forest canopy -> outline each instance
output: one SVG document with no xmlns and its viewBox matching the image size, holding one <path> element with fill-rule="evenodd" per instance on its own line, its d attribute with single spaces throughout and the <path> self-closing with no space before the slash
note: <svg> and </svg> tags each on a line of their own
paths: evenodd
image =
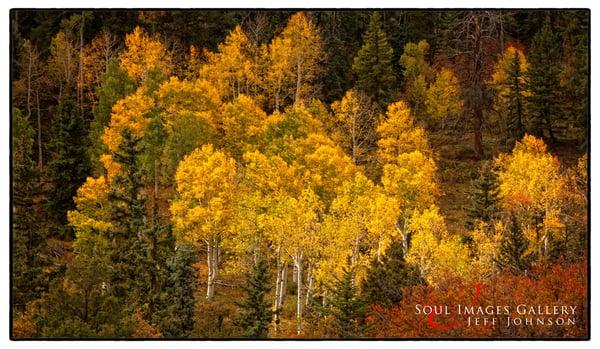
<svg viewBox="0 0 600 349">
<path fill-rule="evenodd" d="M 11 11 L 12 250 L 12 336 L 18 338 L 174 338 L 541 337 L 588 337 L 588 287 L 589 11 L 570 10 L 358 11 L 132 11 L 15 10 Z M 429 301 L 470 303 L 474 288 L 481 289 L 479 301 L 527 302 L 576 305 L 573 326 L 432 328 L 425 317 L 414 315 L 414 306 Z"/>
</svg>

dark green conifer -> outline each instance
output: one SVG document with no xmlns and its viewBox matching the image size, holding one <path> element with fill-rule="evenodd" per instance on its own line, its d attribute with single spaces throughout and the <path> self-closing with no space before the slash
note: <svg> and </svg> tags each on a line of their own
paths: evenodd
<svg viewBox="0 0 600 349">
<path fill-rule="evenodd" d="M 369 304 L 378 304 L 387 307 L 391 307 L 398 304 L 402 299 L 402 288 L 422 283 L 418 269 L 413 266 L 409 265 L 405 262 L 402 242 L 396 239 L 388 248 L 385 253 L 380 259 L 375 258 L 372 262 L 366 278 L 363 284 L 362 291 L 366 299 Z"/>
<path fill-rule="evenodd" d="M 367 31 L 363 37 L 363 45 L 354 60 L 352 67 L 353 72 L 356 76 L 356 88 L 373 97 L 373 98 L 383 109 L 391 101 L 392 93 L 396 80 L 393 68 L 393 50 L 382 27 L 380 15 L 378 12 L 374 12 L 371 17 Z"/>
<path fill-rule="evenodd" d="M 512 215 L 509 229 L 502 239 L 499 252 L 495 262 L 500 269 L 505 269 L 515 274 L 523 274 L 531 267 L 532 259 L 532 255 L 528 253 L 529 243 L 518 223 L 516 218 Z"/>
<path fill-rule="evenodd" d="M 490 163 L 488 162 L 484 162 L 481 167 L 478 177 L 471 181 L 469 198 L 470 200 L 470 205 L 467 209 L 467 214 L 470 219 L 467 223 L 468 228 L 472 228 L 477 220 L 481 221 L 488 222 L 495 218 L 500 209 L 499 186 L 499 182 L 497 176 L 494 172 Z"/>
<path fill-rule="evenodd" d="M 268 264 L 260 258 L 254 265 L 252 272 L 248 277 L 245 285 L 242 287 L 246 293 L 245 301 L 237 304 L 242 308 L 242 313 L 241 317 L 237 319 L 236 324 L 244 329 L 245 336 L 252 338 L 266 338 L 268 334 L 268 327 L 272 320 L 273 314 L 270 302 L 265 298 L 270 289 L 268 282 L 269 277 L 268 272 Z"/>
</svg>

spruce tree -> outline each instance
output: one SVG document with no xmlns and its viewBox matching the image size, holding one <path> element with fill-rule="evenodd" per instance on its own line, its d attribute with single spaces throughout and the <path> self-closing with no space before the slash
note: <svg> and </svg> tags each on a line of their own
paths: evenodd
<svg viewBox="0 0 600 349">
<path fill-rule="evenodd" d="M 495 259 L 495 262 L 500 269 L 506 269 L 515 274 L 521 274 L 526 272 L 531 267 L 532 259 L 532 255 L 528 253 L 529 242 L 523 233 L 517 221 L 516 217 L 512 216 L 509 229 L 506 235 L 503 236 L 498 255 Z"/>
<path fill-rule="evenodd" d="M 549 18 L 546 18 L 545 23 L 540 31 L 533 37 L 530 57 L 529 76 L 529 89 L 531 92 L 529 99 L 529 114 L 531 119 L 529 124 L 529 132 L 539 137 L 543 137 L 552 142 L 556 140 L 556 136 L 554 126 L 561 121 L 562 116 L 561 103 L 561 93 L 559 76 L 560 72 L 560 43 L 558 38 L 550 24 Z"/>
<path fill-rule="evenodd" d="M 366 329 L 365 316 L 367 308 L 367 304 L 363 297 L 359 293 L 355 280 L 355 271 L 344 268 L 341 278 L 336 278 L 333 284 L 328 287 L 328 291 L 332 293 L 331 303 L 328 311 L 333 317 L 340 336 L 343 338 L 354 338 L 359 336 Z"/>
<path fill-rule="evenodd" d="M 403 251 L 403 245 L 401 241 L 395 240 L 388 248 L 380 260 L 375 258 L 372 262 L 363 285 L 362 291 L 365 296 L 366 300 L 369 304 L 378 304 L 387 307 L 391 307 L 398 304 L 403 298 L 402 288 L 422 283 L 418 269 L 406 263 Z"/>
<path fill-rule="evenodd" d="M 588 60 L 589 48 L 587 44 L 587 38 L 581 35 L 576 46 L 572 48 L 571 56 L 568 62 L 564 66 L 562 73 L 563 79 L 562 93 L 563 97 L 562 103 L 566 113 L 566 117 L 569 122 L 576 131 L 575 135 L 570 133 L 568 138 L 586 142 L 589 115 L 589 101 L 588 97 L 589 89 L 588 79 L 589 77 Z"/>
<path fill-rule="evenodd" d="M 162 302 L 162 308 L 154 314 L 154 322 L 159 324 L 161 333 L 166 337 L 188 337 L 194 326 L 194 320 L 196 299 L 195 298 L 197 274 L 196 269 L 192 266 L 199 259 L 196 252 L 190 245 L 184 244 L 176 247 L 176 251 L 168 260 L 166 266 L 166 278 L 165 291 L 161 294 Z"/>
<path fill-rule="evenodd" d="M 39 298 L 42 292 L 46 290 L 47 284 L 42 271 L 44 251 L 44 235 L 39 221 L 34 218 L 41 213 L 34 197 L 39 194 L 39 189 L 38 177 L 33 156 L 34 131 L 27 119 L 16 107 L 12 112 L 12 204 L 12 275 L 13 279 L 12 288 L 12 303 L 16 310 L 23 310 L 27 302 Z"/>
<path fill-rule="evenodd" d="M 523 93 L 524 87 L 522 82 L 524 77 L 523 68 L 522 70 L 519 54 L 515 53 L 513 59 L 506 72 L 509 91 L 507 95 L 507 130 L 508 136 L 507 143 L 513 145 L 515 141 L 522 139 L 525 133 L 524 125 L 525 113 L 525 108 L 526 102 Z"/>
<path fill-rule="evenodd" d="M 373 98 L 383 109 L 392 99 L 392 91 L 395 85 L 396 81 L 392 63 L 393 61 L 393 50 L 382 27 L 380 15 L 378 12 L 374 12 L 371 17 L 368 28 L 363 38 L 363 44 L 354 60 L 352 67 L 353 72 L 356 76 L 356 88 L 373 97 Z"/>
<path fill-rule="evenodd" d="M 500 210 L 499 185 L 499 181 L 489 162 L 484 162 L 479 172 L 478 177 L 471 181 L 469 198 L 470 200 L 470 205 L 467 209 L 467 214 L 470 219 L 467 223 L 468 228 L 472 228 L 477 220 L 485 222 L 490 222 L 497 214 Z"/>
<path fill-rule="evenodd" d="M 237 319 L 236 324 L 244 329 L 245 336 L 251 338 L 266 338 L 268 334 L 268 327 L 272 320 L 273 313 L 271 309 L 271 304 L 265 297 L 269 291 L 268 281 L 269 277 L 268 272 L 268 266 L 265 260 L 259 259 L 254 265 L 252 272 L 248 277 L 245 285 L 242 287 L 246 293 L 246 297 L 243 303 L 237 303 L 242 309 L 242 313 L 241 317 Z"/>
<path fill-rule="evenodd" d="M 112 157 L 120 167 L 120 172 L 113 179 L 109 196 L 111 203 L 111 220 L 114 226 L 108 233 L 109 240 L 114 241 L 115 246 L 110 257 L 113 263 L 113 279 L 116 296 L 130 300 L 132 307 L 141 306 L 148 307 L 152 282 L 152 271 L 154 267 L 150 265 L 149 254 L 149 233 L 153 232 L 146 216 L 146 198 L 143 186 L 143 180 L 139 162 L 139 158 L 142 151 L 139 145 L 141 138 L 136 138 L 128 128 L 124 128 L 121 134 L 122 140 L 117 151 L 112 153 Z"/>
<path fill-rule="evenodd" d="M 74 208 L 73 198 L 76 194 L 77 190 L 85 180 L 90 168 L 88 156 L 86 152 L 86 130 L 84 122 L 79 113 L 79 109 L 75 100 L 72 95 L 72 89 L 67 89 L 62 95 L 54 117 L 51 133 L 52 137 L 50 144 L 50 148 L 52 152 L 52 159 L 49 164 L 49 168 L 52 188 L 48 194 L 47 206 L 51 221 L 66 227 L 67 220 L 66 215 L 67 211 Z"/>
</svg>

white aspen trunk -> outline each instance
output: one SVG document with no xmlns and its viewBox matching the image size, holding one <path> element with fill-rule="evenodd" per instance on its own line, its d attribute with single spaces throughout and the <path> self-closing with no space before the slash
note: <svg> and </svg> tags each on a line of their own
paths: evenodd
<svg viewBox="0 0 600 349">
<path fill-rule="evenodd" d="M 216 270 L 215 263 L 215 257 L 216 249 L 214 245 L 214 240 L 210 239 L 207 242 L 207 260 L 208 272 L 207 289 L 206 298 L 210 300 L 214 295 L 214 283 L 216 275 L 215 270 Z"/>
<path fill-rule="evenodd" d="M 277 263 L 275 295 L 274 308 L 274 315 L 275 331 L 277 331 L 277 324 L 279 321 L 279 313 L 281 308 L 282 302 L 281 302 L 283 291 L 282 287 L 283 283 L 283 267 L 280 256 L 281 250 L 279 247 L 277 250 L 276 264 Z"/>
<path fill-rule="evenodd" d="M 305 302 L 308 307 L 310 299 L 312 296 L 312 292 L 314 277 L 313 278 L 312 264 L 309 263 L 307 273 L 307 283 L 306 298 Z"/>
<path fill-rule="evenodd" d="M 293 268 L 293 273 L 292 278 L 294 283 L 297 283 L 298 281 L 298 269 L 296 263 L 294 263 Z"/>
<path fill-rule="evenodd" d="M 299 253 L 296 259 L 297 279 L 297 307 L 296 312 L 297 312 L 296 316 L 297 320 L 297 333 L 301 335 L 302 329 L 302 305 L 303 307 L 302 300 L 302 255 L 303 254 Z"/>
</svg>

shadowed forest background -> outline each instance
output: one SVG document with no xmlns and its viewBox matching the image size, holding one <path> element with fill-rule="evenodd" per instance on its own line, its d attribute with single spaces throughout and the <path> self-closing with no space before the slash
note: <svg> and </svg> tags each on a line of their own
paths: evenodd
<svg viewBox="0 0 600 349">
<path fill-rule="evenodd" d="M 585 338 L 588 334 L 588 235 L 589 11 L 45 11 L 11 11 L 12 251 L 12 335 L 16 338 L 170 338 L 529 337 Z M 477 284 L 481 286 L 477 304 L 576 305 L 575 325 L 453 327 L 443 331 L 431 328 L 425 315 L 415 315 L 415 304 L 470 304 Z M 442 325 L 465 321 L 461 316 L 438 317 Z"/>
</svg>

